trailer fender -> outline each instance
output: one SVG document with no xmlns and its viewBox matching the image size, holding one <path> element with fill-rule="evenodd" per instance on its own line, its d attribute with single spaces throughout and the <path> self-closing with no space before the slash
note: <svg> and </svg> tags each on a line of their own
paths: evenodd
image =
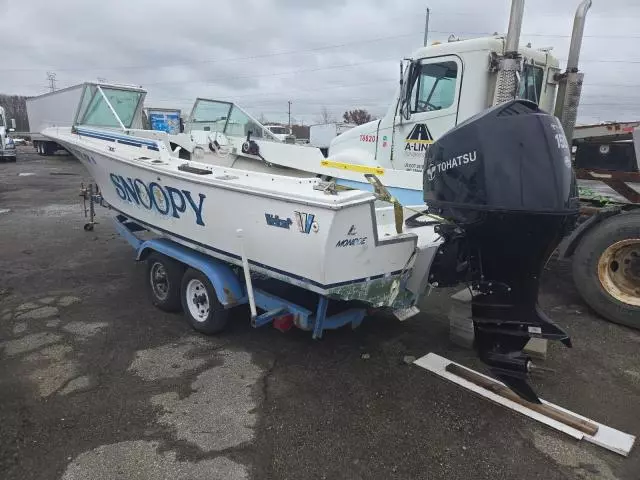
<svg viewBox="0 0 640 480">
<path fill-rule="evenodd" d="M 582 223 L 573 230 L 570 235 L 564 238 L 558 247 L 559 258 L 564 259 L 570 258 L 573 254 L 583 236 L 593 227 L 604 220 L 612 216 L 620 213 L 622 209 L 618 207 L 614 207 L 610 208 L 603 208 Z"/>
<path fill-rule="evenodd" d="M 167 239 L 162 238 L 149 240 L 142 242 L 137 249 L 136 260 L 140 261 L 145 259 L 153 251 L 163 254 L 197 270 L 207 276 L 214 288 L 218 299 L 225 309 L 241 304 L 246 303 L 246 296 L 244 288 L 235 272 L 229 264 L 211 257 Z"/>
</svg>

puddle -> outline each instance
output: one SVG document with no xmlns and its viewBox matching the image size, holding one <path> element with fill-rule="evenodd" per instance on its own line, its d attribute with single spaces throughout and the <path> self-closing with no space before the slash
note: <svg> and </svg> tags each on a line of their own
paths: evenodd
<svg viewBox="0 0 640 480">
<path fill-rule="evenodd" d="M 34 213 L 39 216 L 41 215 L 51 217 L 60 217 L 65 216 L 71 214 L 78 214 L 78 212 L 81 212 L 82 206 L 79 204 L 52 204 L 33 210 Z"/>
</svg>

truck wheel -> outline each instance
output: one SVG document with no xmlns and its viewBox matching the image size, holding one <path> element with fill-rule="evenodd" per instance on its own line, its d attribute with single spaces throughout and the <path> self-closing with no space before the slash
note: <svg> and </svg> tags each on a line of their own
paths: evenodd
<svg viewBox="0 0 640 480">
<path fill-rule="evenodd" d="M 587 304 L 606 319 L 613 322 L 640 329 L 640 215 L 633 213 L 622 213 L 609 218 L 596 225 L 580 242 L 573 256 L 572 266 L 574 282 L 579 292 Z"/>
<path fill-rule="evenodd" d="M 217 297 L 215 290 L 207 277 L 199 271 L 191 268 L 187 270 L 182 279 L 181 295 L 183 309 L 188 321 L 196 331 L 209 335 L 218 333 L 224 329 L 227 323 L 229 316 L 229 311 L 224 309 Z"/>
<path fill-rule="evenodd" d="M 184 268 L 182 264 L 164 255 L 157 253 L 151 253 L 147 259 L 147 282 L 149 289 L 149 293 L 152 303 L 161 310 L 169 312 L 176 312 L 181 310 L 182 306 L 180 296 L 180 289 Z"/>
</svg>

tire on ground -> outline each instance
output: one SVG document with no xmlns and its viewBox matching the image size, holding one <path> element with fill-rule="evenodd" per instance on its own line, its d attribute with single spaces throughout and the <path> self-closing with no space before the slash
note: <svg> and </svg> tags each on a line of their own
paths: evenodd
<svg viewBox="0 0 640 480">
<path fill-rule="evenodd" d="M 208 335 L 212 335 L 220 332 L 225 328 L 229 318 L 230 311 L 225 309 L 218 299 L 214 288 L 207 276 L 195 269 L 189 268 L 185 273 L 182 279 L 181 292 L 182 307 L 187 320 L 193 328 L 197 331 Z M 194 314 L 195 310 L 199 313 Z"/>
<path fill-rule="evenodd" d="M 607 292 L 600 281 L 598 273 L 598 261 L 607 248 L 613 244 L 622 240 L 633 238 L 640 238 L 640 213 L 622 213 L 602 221 L 585 234 L 574 253 L 572 260 L 572 270 L 574 282 L 579 292 L 586 303 L 607 320 L 617 323 L 640 329 L 640 307 L 620 301 Z"/>
<path fill-rule="evenodd" d="M 147 257 L 146 279 L 149 295 L 152 303 L 161 310 L 169 312 L 177 312 L 182 309 L 182 305 L 180 295 L 182 278 L 184 271 L 184 266 L 179 262 L 157 252 L 153 252 Z"/>
</svg>

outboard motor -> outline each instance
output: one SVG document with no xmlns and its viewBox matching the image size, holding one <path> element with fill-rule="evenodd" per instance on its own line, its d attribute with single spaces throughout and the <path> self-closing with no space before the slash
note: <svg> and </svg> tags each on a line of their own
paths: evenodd
<svg viewBox="0 0 640 480">
<path fill-rule="evenodd" d="M 424 197 L 429 212 L 443 217 L 447 222 L 438 226 L 438 231 L 447 239 L 430 272 L 430 281 L 441 286 L 467 281 L 473 291 L 472 308 L 476 347 L 480 357 L 501 380 L 526 400 L 540 403 L 539 398 L 525 380 L 533 364 L 522 350 L 531 337 L 559 340 L 570 347 L 570 339 L 540 308 L 537 302 L 540 275 L 547 260 L 562 238 L 575 224 L 579 208 L 575 178 L 571 164 L 571 154 L 561 125 L 555 117 L 540 110 L 536 104 L 525 100 L 514 100 L 492 108 L 471 118 L 448 132 L 433 144 L 427 154 L 424 173 Z"/>
</svg>

